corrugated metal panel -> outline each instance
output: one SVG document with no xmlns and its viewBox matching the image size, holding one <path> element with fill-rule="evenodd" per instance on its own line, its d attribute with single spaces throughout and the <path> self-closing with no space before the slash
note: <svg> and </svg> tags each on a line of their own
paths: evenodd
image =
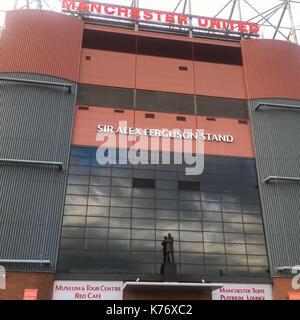
<svg viewBox="0 0 300 320">
<path fill-rule="evenodd" d="M 77 81 L 79 68 L 81 47 L 83 28 L 83 23 L 79 19 L 59 13 L 40 10 L 17 10 L 15 11 L 10 11 L 6 14 L 5 27 L 2 31 L 0 39 L 0 72 L 25 72 L 49 75 L 67 79 L 73 81 Z"/>
<path fill-rule="evenodd" d="M 264 184 L 263 180 L 269 176 L 277 176 L 300 177 L 300 111 L 274 108 L 263 107 L 258 111 L 253 111 L 258 102 L 262 102 L 293 105 L 300 106 L 300 101 L 295 100 L 273 99 L 264 99 L 262 100 L 251 100 L 249 103 L 249 109 L 252 126 L 254 146 L 256 155 L 256 160 L 263 215 L 270 263 L 273 276 L 283 276 L 275 271 L 277 267 L 286 266 L 293 266 L 300 263 L 300 184 L 293 182 L 283 182 Z"/>
<path fill-rule="evenodd" d="M 63 208 L 72 126 L 77 85 L 72 83 L 71 93 L 65 88 L 59 87 L 11 82 L 1 80 L 0 107 L 1 111 L 0 126 L 0 157 L 4 158 L 63 162 L 64 171 L 54 167 L 12 164 L 0 164 L 0 259 L 51 260 L 51 266 L 15 264 L 6 266 L 8 271 L 40 271 L 51 272 L 55 271 Z M 2 74 L 0 76 L 54 82 L 71 83 L 65 80 L 48 76 L 28 74 Z"/>
<path fill-rule="evenodd" d="M 245 40 L 241 42 L 242 48 L 242 52 L 246 83 L 249 99 L 267 98 L 300 99 L 300 46 L 287 42 L 275 40 L 254 40 Z"/>
</svg>

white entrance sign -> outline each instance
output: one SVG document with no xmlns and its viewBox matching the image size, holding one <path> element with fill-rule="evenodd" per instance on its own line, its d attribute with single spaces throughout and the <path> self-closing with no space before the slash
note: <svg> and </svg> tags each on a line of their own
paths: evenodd
<svg viewBox="0 0 300 320">
<path fill-rule="evenodd" d="M 107 281 L 55 281 L 53 289 L 53 300 L 123 300 L 123 282 Z"/>
<path fill-rule="evenodd" d="M 221 288 L 212 291 L 212 300 L 273 300 L 273 294 L 272 285 L 262 284 L 241 284 L 227 283 Z"/>
</svg>

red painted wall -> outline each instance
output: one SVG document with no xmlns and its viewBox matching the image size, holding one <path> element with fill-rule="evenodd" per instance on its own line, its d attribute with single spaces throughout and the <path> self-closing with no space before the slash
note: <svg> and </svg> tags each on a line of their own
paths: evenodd
<svg viewBox="0 0 300 320">
<path fill-rule="evenodd" d="M 124 110 L 124 113 L 116 113 L 113 108 L 96 107 L 90 106 L 88 110 L 79 110 L 77 105 L 76 110 L 73 130 L 72 145 L 100 146 L 105 140 L 102 142 L 96 140 L 98 125 L 112 125 L 116 130 L 119 126 L 119 121 L 127 121 L 127 127 L 159 129 L 202 129 L 207 133 L 214 133 L 224 135 L 232 135 L 234 138 L 234 143 L 229 143 L 212 141 L 204 143 L 205 154 L 229 156 L 248 157 L 254 157 L 250 125 L 249 121 L 245 124 L 236 119 L 215 118 L 215 121 L 209 121 L 206 117 L 182 115 L 154 112 L 148 112 L 155 115 L 155 119 L 145 118 L 145 111 Z M 153 148 L 153 150 L 166 150 L 161 144 L 161 138 L 155 138 L 160 140 L 160 144 Z M 178 121 L 176 116 L 184 116 L 187 121 Z M 150 138 L 142 147 L 142 149 L 148 149 L 147 144 L 150 145 Z M 174 151 L 173 145 L 171 141 L 171 151 Z M 128 144 L 129 148 L 134 142 Z M 115 145 L 109 144 L 112 148 Z M 193 151 L 195 151 L 195 144 Z"/>
<path fill-rule="evenodd" d="M 264 98 L 281 98 L 300 99 L 300 46 L 287 42 L 275 40 L 265 40 L 259 39 L 257 40 L 245 40 L 241 42 L 246 84 L 248 97 L 249 99 Z"/>
<path fill-rule="evenodd" d="M 7 12 L 6 16 L 5 25 L 0 38 L 0 72 L 18 72 L 42 74 L 59 77 L 73 81 L 77 81 L 78 77 L 83 27 L 83 23 L 79 19 L 59 13 L 42 10 L 17 10 Z"/>
</svg>

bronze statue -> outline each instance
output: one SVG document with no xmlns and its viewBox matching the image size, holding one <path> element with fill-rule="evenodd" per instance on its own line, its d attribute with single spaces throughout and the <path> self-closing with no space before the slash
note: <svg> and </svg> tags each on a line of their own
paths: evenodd
<svg viewBox="0 0 300 320">
<path fill-rule="evenodd" d="M 171 257 L 171 262 L 174 263 L 174 253 L 173 244 L 174 240 L 171 235 L 172 234 L 168 233 L 168 237 L 165 239 L 166 243 L 166 248 L 167 262 L 170 262 L 170 255 Z"/>
<path fill-rule="evenodd" d="M 163 254 L 164 264 L 166 262 L 166 258 L 167 254 L 166 255 L 167 250 L 166 252 L 167 241 L 166 243 L 167 237 L 165 236 L 163 241 L 162 242 L 163 250 Z"/>
</svg>

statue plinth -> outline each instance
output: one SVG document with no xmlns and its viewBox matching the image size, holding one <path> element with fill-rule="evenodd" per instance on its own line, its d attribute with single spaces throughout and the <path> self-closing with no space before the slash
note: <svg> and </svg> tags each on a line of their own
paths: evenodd
<svg viewBox="0 0 300 320">
<path fill-rule="evenodd" d="M 167 262 L 162 264 L 161 270 L 164 277 L 164 281 L 173 281 L 177 282 L 177 268 L 176 263 L 173 263 Z"/>
</svg>

